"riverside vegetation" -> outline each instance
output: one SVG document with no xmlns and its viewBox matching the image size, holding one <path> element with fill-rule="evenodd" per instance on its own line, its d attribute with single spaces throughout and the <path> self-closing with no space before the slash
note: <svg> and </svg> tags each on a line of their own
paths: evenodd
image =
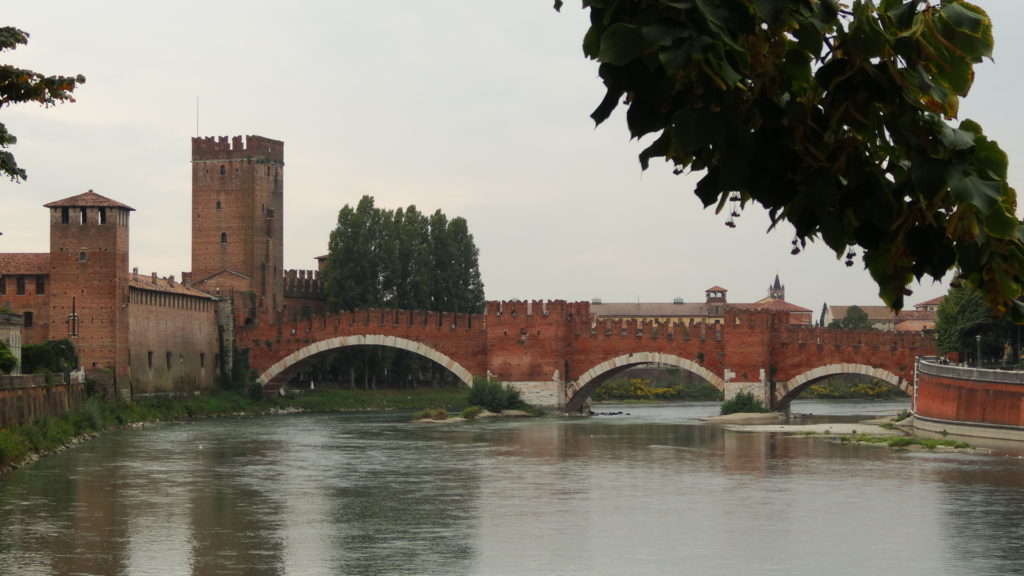
<svg viewBox="0 0 1024 576">
<path fill-rule="evenodd" d="M 44 417 L 28 425 L 11 427 L 0 430 L 0 472 L 38 455 L 54 452 L 80 439 L 94 436 L 109 430 L 143 423 L 223 416 L 241 416 L 293 411 L 309 411 L 313 412 L 344 411 L 405 410 L 432 407 L 460 410 L 468 406 L 468 395 L 465 388 L 444 388 L 389 390 L 340 390 L 332 389 L 311 391 L 299 396 L 268 399 L 254 399 L 236 391 L 221 390 L 210 394 L 187 396 L 142 397 L 132 401 L 108 401 L 95 396 L 88 398 L 82 406 L 59 417 Z"/>
</svg>

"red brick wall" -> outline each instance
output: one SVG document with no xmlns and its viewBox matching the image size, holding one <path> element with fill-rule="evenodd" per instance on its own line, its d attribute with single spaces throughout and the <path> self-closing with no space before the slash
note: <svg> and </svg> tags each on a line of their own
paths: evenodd
<svg viewBox="0 0 1024 576">
<path fill-rule="evenodd" d="M 988 370 L 976 370 L 951 366 L 924 366 L 919 370 L 914 410 L 915 414 L 928 418 L 968 423 L 1015 426 L 1024 428 L 1024 384 L 1019 373 Z"/>
<path fill-rule="evenodd" d="M 0 281 L 5 283 L 5 294 L 0 295 L 0 306 L 6 307 L 23 315 L 27 312 L 32 313 L 32 326 L 23 327 L 22 334 L 22 344 L 27 345 L 36 345 L 45 342 L 49 337 L 49 293 L 52 288 L 51 281 L 48 276 L 18 275 L 4 275 Z M 24 282 L 25 292 L 22 296 L 17 293 L 17 286 L 19 277 Z M 41 277 L 43 281 L 43 294 L 37 293 L 37 281 Z"/>
<path fill-rule="evenodd" d="M 182 392 L 212 389 L 216 384 L 219 350 L 215 303 L 211 300 L 184 295 L 131 289 L 129 330 L 130 342 L 130 379 L 132 394 L 145 394 L 157 392 Z M 168 368 L 168 353 L 171 360 Z"/>
<path fill-rule="evenodd" d="M 59 416 L 80 405 L 85 399 L 84 384 L 78 383 L 67 385 L 60 383 L 48 385 L 43 375 L 28 375 L 26 376 L 0 376 L 0 429 L 18 425 L 24 425 L 44 416 Z M 61 378 L 58 374 L 50 378 Z"/>
</svg>

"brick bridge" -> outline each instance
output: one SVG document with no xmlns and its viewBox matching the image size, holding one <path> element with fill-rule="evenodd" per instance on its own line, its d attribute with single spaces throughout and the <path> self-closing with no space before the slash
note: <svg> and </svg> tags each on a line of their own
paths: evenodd
<svg viewBox="0 0 1024 576">
<path fill-rule="evenodd" d="M 265 391 L 272 394 L 302 370 L 315 356 L 342 347 L 374 345 L 410 351 L 442 365 L 470 387 L 474 377 L 486 377 L 517 386 L 527 403 L 572 412 L 583 410 L 591 393 L 604 381 L 631 367 L 654 364 L 679 367 L 703 377 L 729 397 L 746 390 L 778 409 L 784 409 L 806 387 L 825 377 L 840 374 L 861 374 L 879 379 L 910 393 L 916 356 L 934 353 L 934 340 L 922 334 L 869 331 L 846 331 L 791 325 L 787 312 L 728 310 L 723 324 L 668 325 L 629 320 L 604 320 L 592 316 L 589 303 L 557 301 L 488 301 L 486 314 L 460 314 L 402 310 L 370 309 L 265 325 L 239 327 L 235 336 L 239 347 L 249 349 L 250 363 Z"/>
</svg>

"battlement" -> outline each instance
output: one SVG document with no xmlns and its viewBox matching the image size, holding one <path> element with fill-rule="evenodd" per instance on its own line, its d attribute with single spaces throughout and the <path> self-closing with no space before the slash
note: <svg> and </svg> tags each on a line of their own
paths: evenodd
<svg viewBox="0 0 1024 576">
<path fill-rule="evenodd" d="M 585 301 L 577 302 L 567 302 L 563 300 L 534 300 L 528 301 L 507 300 L 503 301 L 487 301 L 486 306 L 486 314 L 489 319 L 514 319 L 520 317 L 550 317 L 566 319 L 576 318 L 581 319 L 588 319 L 590 315 L 590 303 Z"/>
<path fill-rule="evenodd" d="M 324 283 L 318 270 L 297 270 L 293 269 L 284 271 L 284 293 L 286 297 L 299 297 L 326 298 Z"/>
<path fill-rule="evenodd" d="M 212 161 L 254 159 L 279 163 L 283 165 L 283 142 L 255 135 L 248 136 L 220 137 L 200 137 L 192 138 L 192 161 Z"/>
</svg>

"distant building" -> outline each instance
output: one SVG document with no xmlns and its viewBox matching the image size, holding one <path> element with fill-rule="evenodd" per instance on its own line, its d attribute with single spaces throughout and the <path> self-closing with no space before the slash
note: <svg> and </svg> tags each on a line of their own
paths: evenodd
<svg viewBox="0 0 1024 576">
<path fill-rule="evenodd" d="M 915 310 L 905 310 L 897 314 L 886 306 L 866 305 L 855 305 L 867 314 L 869 320 L 874 329 L 885 331 L 920 332 L 934 329 L 937 307 L 943 297 L 939 297 L 914 306 Z M 844 319 L 849 311 L 854 305 L 828 305 L 826 302 L 823 306 L 821 317 L 821 325 L 827 327 L 834 321 Z"/>
<path fill-rule="evenodd" d="M 812 311 L 785 301 L 785 289 L 776 274 L 774 283 L 769 286 L 768 297 L 753 303 L 728 304 L 727 299 L 727 289 L 716 285 L 706 289 L 704 302 L 687 303 L 681 298 L 677 298 L 671 303 L 604 303 L 599 299 L 592 300 L 591 311 L 600 319 L 627 319 L 654 322 L 658 324 L 722 324 L 727 309 L 768 310 L 786 311 L 790 313 L 790 323 L 795 324 L 812 324 Z"/>
</svg>

